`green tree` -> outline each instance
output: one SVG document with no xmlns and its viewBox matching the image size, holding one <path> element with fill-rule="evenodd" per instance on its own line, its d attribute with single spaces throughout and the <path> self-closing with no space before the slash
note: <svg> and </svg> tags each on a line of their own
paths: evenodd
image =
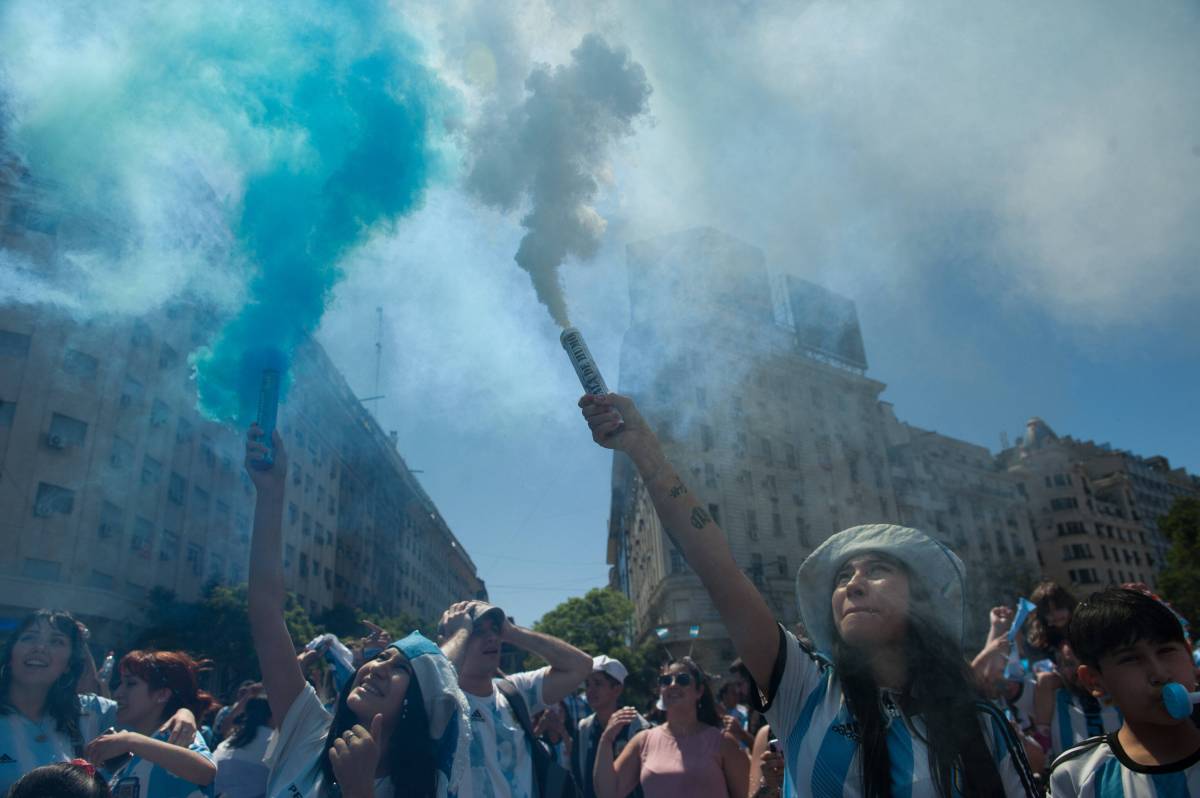
<svg viewBox="0 0 1200 798">
<path fill-rule="evenodd" d="M 209 584 L 198 602 L 183 602 L 171 591 L 159 587 L 152 590 L 149 597 L 150 607 L 147 614 L 148 627 L 135 641 L 134 647 L 164 650 L 184 650 L 197 658 L 211 660 L 215 674 L 215 689 L 223 690 L 246 679 L 259 678 L 260 673 L 248 622 L 246 585 L 233 587 Z M 289 594 L 284 615 L 291 637 L 298 648 L 320 633 L 300 604 Z"/>
<path fill-rule="evenodd" d="M 1166 566 L 1160 573 L 1158 582 L 1161 593 L 1186 618 L 1194 624 L 1200 621 L 1200 499 L 1189 497 L 1178 497 L 1167 514 L 1159 519 L 1159 528 L 1172 544 L 1167 554 Z"/>
<path fill-rule="evenodd" d="M 629 599 L 617 591 L 607 588 L 596 588 L 581 597 L 570 598 L 545 614 L 533 626 L 533 630 L 559 638 L 594 656 L 604 654 L 621 661 L 629 671 L 622 701 L 644 711 L 657 692 L 657 674 L 664 656 L 662 650 L 652 642 L 630 647 L 630 642 L 635 608 Z M 525 667 L 534 667 L 544 664 L 537 657 L 529 656 Z"/>
<path fill-rule="evenodd" d="M 431 639 L 436 639 L 436 625 L 404 613 L 388 616 L 377 613 L 364 612 L 343 603 L 338 603 L 317 618 L 317 623 L 327 631 L 336 635 L 347 643 L 367 635 L 369 631 L 362 621 L 368 621 L 384 629 L 395 639 L 400 639 L 415 630 L 420 632 Z"/>
</svg>

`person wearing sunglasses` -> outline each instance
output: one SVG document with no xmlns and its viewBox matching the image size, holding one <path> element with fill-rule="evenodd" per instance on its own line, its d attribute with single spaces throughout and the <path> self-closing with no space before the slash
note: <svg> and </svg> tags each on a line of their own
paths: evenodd
<svg viewBox="0 0 1200 798">
<path fill-rule="evenodd" d="M 667 717 L 665 724 L 637 733 L 614 761 L 612 743 L 625 727 L 637 717 L 636 710 L 628 706 L 612 714 L 597 749 L 592 781 L 597 798 L 622 798 L 640 786 L 645 798 L 744 798 L 747 793 L 749 760 L 735 739 L 724 731 L 708 680 L 701 668 L 687 656 L 666 666 L 659 678 L 660 697 Z"/>
<path fill-rule="evenodd" d="M 751 677 L 751 702 L 765 716 L 782 743 L 787 773 L 798 794 L 820 798 L 998 796 L 1034 796 L 1037 791 L 1023 749 L 999 710 L 982 700 L 963 654 L 963 620 L 966 577 L 962 561 L 945 545 L 915 529 L 884 523 L 852 527 L 830 537 L 806 558 L 797 573 L 797 600 L 812 642 L 808 646 L 777 623 L 768 604 L 736 562 L 725 535 L 703 501 L 686 486 L 631 398 L 615 394 L 582 397 L 578 403 L 596 444 L 625 453 L 638 472 L 665 531 L 705 587 Z"/>
</svg>

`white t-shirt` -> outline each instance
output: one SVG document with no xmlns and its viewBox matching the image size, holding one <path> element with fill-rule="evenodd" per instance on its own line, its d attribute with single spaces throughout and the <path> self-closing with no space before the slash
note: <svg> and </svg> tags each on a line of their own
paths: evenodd
<svg viewBox="0 0 1200 798">
<path fill-rule="evenodd" d="M 38 724 L 26 718 L 14 709 L 6 716 L 0 716 L 0 795 L 6 795 L 10 786 L 24 774 L 37 767 L 71 759 L 77 755 L 68 736 L 57 731 L 57 723 L 46 713 Z M 81 744 L 86 745 L 103 731 L 116 724 L 116 703 L 109 699 L 90 694 L 79 695 Z"/>
<path fill-rule="evenodd" d="M 218 798 L 263 798 L 266 792 L 269 769 L 263 760 L 272 732 L 267 726 L 259 726 L 251 742 L 240 748 L 234 748 L 229 737 L 219 745 L 212 756 L 218 768 L 215 785 Z"/>
<path fill-rule="evenodd" d="M 324 707 L 311 685 L 306 684 L 289 709 L 277 733 L 271 737 L 263 760 L 270 770 L 266 794 L 271 798 L 314 798 L 322 795 L 325 787 L 321 761 L 332 716 Z M 375 798 L 394 798 L 390 778 L 384 777 L 375 781 Z"/>
<path fill-rule="evenodd" d="M 470 762 L 475 798 L 534 798 L 533 760 L 529 742 L 506 699 L 496 688 L 494 679 L 492 696 L 482 697 L 466 693 L 470 709 L 471 733 Z M 515 685 L 525 701 L 531 717 L 544 707 L 542 688 L 548 666 L 538 670 L 509 675 L 507 680 Z"/>
</svg>

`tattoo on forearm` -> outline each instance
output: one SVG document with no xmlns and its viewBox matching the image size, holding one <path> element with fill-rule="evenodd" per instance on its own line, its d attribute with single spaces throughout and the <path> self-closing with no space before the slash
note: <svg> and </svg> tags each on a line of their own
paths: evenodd
<svg viewBox="0 0 1200 798">
<path fill-rule="evenodd" d="M 711 517 L 706 510 L 700 507 L 696 507 L 692 511 L 690 519 L 693 527 L 698 530 L 703 528 L 711 522 Z"/>
<path fill-rule="evenodd" d="M 688 493 L 687 487 L 683 485 L 682 482 L 678 482 L 676 485 L 670 488 L 669 493 L 671 497 L 675 498 Z"/>
</svg>

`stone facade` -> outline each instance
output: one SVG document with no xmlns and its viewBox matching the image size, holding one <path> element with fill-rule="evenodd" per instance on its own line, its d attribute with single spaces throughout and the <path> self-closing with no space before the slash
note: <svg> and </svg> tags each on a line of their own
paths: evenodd
<svg viewBox="0 0 1200 798">
<path fill-rule="evenodd" d="M 1000 460 L 1019 481 L 1027 497 L 1043 574 L 1081 594 L 1124 582 L 1143 582 L 1154 588 L 1169 546 L 1158 530 L 1158 520 L 1179 496 L 1200 496 L 1200 480 L 1181 469 L 1171 469 L 1167 459 L 1160 456 L 1146 458 L 1108 446 L 1057 435 L 1043 420 L 1031 418 L 1018 445 L 1001 453 Z"/>
<path fill-rule="evenodd" d="M 98 644 L 116 646 L 137 634 L 150 589 L 170 588 L 183 600 L 195 600 L 208 582 L 236 584 L 246 579 L 254 493 L 242 465 L 242 433 L 201 418 L 187 356 L 217 331 L 219 319 L 194 304 L 181 302 L 137 317 L 79 319 L 49 306 L 0 306 L 0 540 L 0 629 L 37 607 L 61 607 L 77 613 L 93 627 Z M 475 567 L 397 451 L 318 345 L 310 341 L 295 355 L 295 386 L 280 411 L 279 426 L 291 458 L 284 513 L 285 585 L 315 615 L 339 602 L 388 614 L 404 612 L 431 621 L 453 600 L 487 596 Z M 15 177 L 0 171 L 0 246 L 37 268 L 51 268 L 58 235 L 53 226 L 33 227 L 4 186 Z"/>
</svg>

